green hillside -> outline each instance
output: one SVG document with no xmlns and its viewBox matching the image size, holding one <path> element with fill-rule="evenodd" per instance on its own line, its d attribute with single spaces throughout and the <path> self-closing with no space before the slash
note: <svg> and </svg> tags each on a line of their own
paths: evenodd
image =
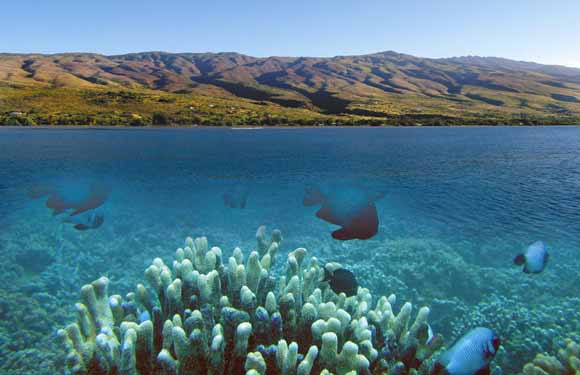
<svg viewBox="0 0 580 375">
<path fill-rule="evenodd" d="M 7 125 L 151 125 L 286 125 L 366 124 L 372 125 L 529 124 L 580 124 L 580 69 L 543 65 L 497 58 L 467 57 L 443 59 L 430 59 L 390 52 L 359 56 L 340 56 L 331 58 L 283 57 L 256 58 L 235 53 L 203 54 L 150 52 L 115 56 L 88 54 L 30 55 L 0 54 L 0 123 Z"/>
</svg>

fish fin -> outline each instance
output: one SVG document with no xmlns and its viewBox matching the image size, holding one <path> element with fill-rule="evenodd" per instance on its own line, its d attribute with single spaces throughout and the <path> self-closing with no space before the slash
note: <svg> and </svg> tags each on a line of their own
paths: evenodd
<svg viewBox="0 0 580 375">
<path fill-rule="evenodd" d="M 83 231 L 89 229 L 89 227 L 83 224 L 77 224 L 73 227 L 76 229 L 80 231 Z"/>
<path fill-rule="evenodd" d="M 331 234 L 334 239 L 343 240 L 348 240 L 356 238 L 353 235 L 350 231 L 348 227 L 344 227 L 335 231 Z"/>
<path fill-rule="evenodd" d="M 332 277 L 332 273 L 325 268 L 323 268 L 324 270 L 324 274 L 322 280 L 319 282 L 326 282 L 330 281 L 331 277 Z"/>
<path fill-rule="evenodd" d="M 316 212 L 316 216 L 321 219 L 326 221 L 332 224 L 339 225 L 341 224 L 333 214 L 331 209 L 327 206 L 323 206 Z"/>
<path fill-rule="evenodd" d="M 490 367 L 488 364 L 487 366 L 477 371 L 474 375 L 490 375 L 491 371 L 490 372 Z"/>
<path fill-rule="evenodd" d="M 324 203 L 325 198 L 324 200 L 324 196 L 318 187 L 314 186 L 309 186 L 305 188 L 305 195 L 303 200 L 303 204 L 306 206 L 311 206 Z"/>
<path fill-rule="evenodd" d="M 356 218 L 353 223 L 356 223 L 356 230 L 355 230 L 357 234 L 356 238 L 363 239 L 367 239 L 372 237 L 377 234 L 378 230 L 378 214 L 374 203 L 365 207 Z"/>
<path fill-rule="evenodd" d="M 518 254 L 514 259 L 514 264 L 519 265 L 523 265 L 525 263 L 526 259 L 524 254 Z"/>
</svg>

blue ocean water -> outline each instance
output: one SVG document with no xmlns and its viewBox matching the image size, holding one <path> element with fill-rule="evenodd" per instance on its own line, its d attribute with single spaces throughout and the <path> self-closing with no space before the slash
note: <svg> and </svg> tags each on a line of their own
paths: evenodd
<svg viewBox="0 0 580 375">
<path fill-rule="evenodd" d="M 155 256 L 169 261 L 186 236 L 204 236 L 230 254 L 234 247 L 253 249 L 256 229 L 263 224 L 283 231 L 285 253 L 301 246 L 323 261 L 339 261 L 356 273 L 360 284 L 379 294 L 394 293 L 415 303 L 431 306 L 435 329 L 452 338 L 471 324 L 491 324 L 508 336 L 504 365 L 509 367 L 517 356 L 519 368 L 537 352 L 554 350 L 558 341 L 578 335 L 578 301 L 580 226 L 580 127 L 472 127 L 468 128 L 196 129 L 1 129 L 0 134 L 0 216 L 1 296 L 0 353 L 6 359 L 3 371 L 31 371 L 21 359 L 33 349 L 44 367 L 59 361 L 49 341 L 55 330 L 73 319 L 73 307 L 80 286 L 106 274 L 112 281 L 112 288 L 122 295 L 143 278 L 143 271 Z M 356 186 L 385 195 L 376 202 L 379 220 L 379 233 L 368 240 L 337 241 L 329 235 L 338 227 L 315 217 L 316 208 L 302 205 L 306 185 Z M 42 185 L 73 186 L 99 180 L 112 188 L 104 207 L 104 224 L 95 230 L 78 231 L 52 215 L 42 199 L 30 199 L 26 194 L 32 187 Z M 535 240 L 542 240 L 550 247 L 550 262 L 544 274 L 529 276 L 513 265 L 512 258 Z M 241 187 L 249 192 L 245 209 L 227 208 L 222 199 L 223 192 Z M 12 336 L 15 324 L 35 334 Z M 22 314 L 32 314 L 25 324 L 18 318 Z"/>
</svg>

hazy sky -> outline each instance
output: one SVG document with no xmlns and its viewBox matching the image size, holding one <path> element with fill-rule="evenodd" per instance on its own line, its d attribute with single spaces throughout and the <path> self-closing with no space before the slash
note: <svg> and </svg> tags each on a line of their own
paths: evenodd
<svg viewBox="0 0 580 375">
<path fill-rule="evenodd" d="M 580 67 L 580 0 L 293 0 L 215 0 L 209 1 L 183 0 L 0 0 L 0 52 L 95 52 L 109 54 L 158 50 L 176 52 L 234 51 L 257 56 L 281 55 L 292 56 L 326 56 L 369 53 L 388 50 L 428 57 L 443 57 L 469 55 L 495 56 Z"/>
</svg>

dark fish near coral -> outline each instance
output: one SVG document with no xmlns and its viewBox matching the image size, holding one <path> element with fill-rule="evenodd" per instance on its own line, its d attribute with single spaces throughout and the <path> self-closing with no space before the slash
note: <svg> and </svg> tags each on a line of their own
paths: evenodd
<svg viewBox="0 0 580 375">
<path fill-rule="evenodd" d="M 48 196 L 46 203 L 46 207 L 53 210 L 53 215 L 58 215 L 72 209 L 70 216 L 74 216 L 92 209 L 100 207 L 107 199 L 111 191 L 109 187 L 101 183 L 91 183 L 88 187 L 73 185 L 75 186 L 65 186 L 57 187 L 49 185 L 40 185 L 34 187 L 29 190 L 29 196 L 34 199 Z"/>
<path fill-rule="evenodd" d="M 533 274 L 541 273 L 545 268 L 547 264 L 549 258 L 549 254 L 546 245 L 541 241 L 537 241 L 527 247 L 525 253 L 519 254 L 514 258 L 514 263 L 517 265 L 524 265 L 523 270 L 524 273 L 535 273 Z"/>
<path fill-rule="evenodd" d="M 468 332 L 455 343 L 451 348 L 447 350 L 435 364 L 433 375 L 482 375 L 490 373 L 490 362 L 495 356 L 500 345 L 500 338 L 492 329 L 478 327 Z"/>
<path fill-rule="evenodd" d="M 247 189 L 243 187 L 235 187 L 226 191 L 223 195 L 224 204 L 228 207 L 233 208 L 240 208 L 242 209 L 246 207 L 247 199 L 249 193 Z"/>
<path fill-rule="evenodd" d="M 374 201 L 382 196 L 376 195 L 371 195 L 360 189 L 353 187 L 338 188 L 326 191 L 322 190 L 318 187 L 311 186 L 306 188 L 305 195 L 303 202 L 304 206 L 322 205 L 316 216 L 332 224 L 340 225 L 342 228 L 337 230 L 332 233 L 332 237 L 339 240 L 362 239 L 367 239 L 372 237 L 378 232 L 378 215 Z"/>
<path fill-rule="evenodd" d="M 104 220 L 104 215 L 101 211 L 91 210 L 75 216 L 70 216 L 66 217 L 63 221 L 65 223 L 70 223 L 74 224 L 74 228 L 80 231 L 83 231 L 91 229 L 97 229 L 103 224 Z"/>
<path fill-rule="evenodd" d="M 321 282 L 328 282 L 330 287 L 336 294 L 345 293 L 347 297 L 353 296 L 357 294 L 358 288 L 358 283 L 354 274 L 350 271 L 346 269 L 342 268 L 335 269 L 334 271 L 331 271 L 325 267 L 324 270 L 324 278 Z"/>
</svg>

